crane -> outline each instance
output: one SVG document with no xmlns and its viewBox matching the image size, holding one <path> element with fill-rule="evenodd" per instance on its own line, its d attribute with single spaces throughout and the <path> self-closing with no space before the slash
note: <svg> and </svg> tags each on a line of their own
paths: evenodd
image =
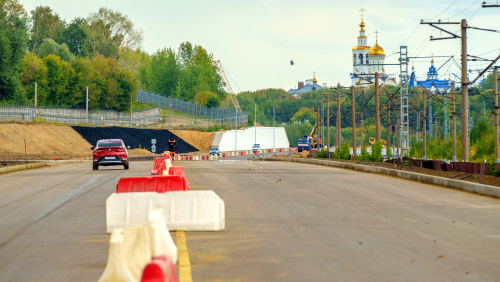
<svg viewBox="0 0 500 282">
<path fill-rule="evenodd" d="M 223 81 L 226 85 L 226 89 L 228 93 L 228 95 L 233 103 L 237 112 L 241 114 L 243 114 L 235 94 L 233 92 L 228 79 L 227 78 L 221 63 L 220 60 L 216 60 L 215 63 L 223 80 Z"/>
</svg>

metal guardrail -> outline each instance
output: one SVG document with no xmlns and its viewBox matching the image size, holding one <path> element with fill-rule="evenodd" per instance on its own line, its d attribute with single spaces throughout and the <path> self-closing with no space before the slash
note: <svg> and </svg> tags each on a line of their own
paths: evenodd
<svg viewBox="0 0 500 282">
<path fill-rule="evenodd" d="M 0 106 L 0 122 L 31 122 L 40 121 L 51 122 L 75 125 L 110 126 L 137 126 L 141 126 L 159 123 L 161 119 L 158 108 L 132 113 L 132 120 L 130 115 L 124 115 L 123 113 L 115 111 L 102 111 L 86 114 L 86 110 L 72 109 L 44 108 L 24 107 Z"/>
</svg>

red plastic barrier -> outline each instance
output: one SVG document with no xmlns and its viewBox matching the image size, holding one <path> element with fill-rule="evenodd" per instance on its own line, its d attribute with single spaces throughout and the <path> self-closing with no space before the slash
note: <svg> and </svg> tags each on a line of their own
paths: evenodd
<svg viewBox="0 0 500 282">
<path fill-rule="evenodd" d="M 186 182 L 181 176 L 175 175 L 167 175 L 165 176 L 141 177 L 131 177 L 121 178 L 116 186 L 116 193 L 141 192 L 150 192 L 165 193 L 169 191 L 187 191 Z"/>
<path fill-rule="evenodd" d="M 181 177 L 183 180 L 184 184 L 183 184 L 186 190 L 189 188 L 189 182 L 188 182 L 186 177 L 184 173 L 184 169 L 183 166 L 178 166 L 176 167 L 170 167 L 169 170 L 169 175 L 173 175 Z"/>
<path fill-rule="evenodd" d="M 277 157 L 279 155 L 275 154 L 274 156 Z"/>
<path fill-rule="evenodd" d="M 226 157 L 225 153 L 223 153 L 223 157 Z"/>
<path fill-rule="evenodd" d="M 281 149 L 280 147 L 279 152 L 282 152 L 282 148 Z"/>
<path fill-rule="evenodd" d="M 268 152 L 271 153 L 272 151 L 270 148 Z"/>
<path fill-rule="evenodd" d="M 177 282 L 177 278 L 176 269 L 172 259 L 168 256 L 164 255 L 165 256 L 153 257 L 151 262 L 144 268 L 141 279 L 141 282 Z"/>
<path fill-rule="evenodd" d="M 254 154 L 257 154 L 257 150 L 256 151 L 255 149 Z"/>
<path fill-rule="evenodd" d="M 297 148 L 296 146 L 295 151 L 298 151 L 298 147 Z"/>
<path fill-rule="evenodd" d="M 202 159 L 203 160 L 205 160 L 205 156 L 203 154 Z"/>
<path fill-rule="evenodd" d="M 151 175 L 157 175 L 161 174 L 161 164 L 164 163 L 164 159 L 162 158 L 155 158 L 154 161 L 153 169 L 151 171 Z"/>
<path fill-rule="evenodd" d="M 242 157 L 244 154 L 244 152 L 242 150 L 241 153 Z"/>
</svg>

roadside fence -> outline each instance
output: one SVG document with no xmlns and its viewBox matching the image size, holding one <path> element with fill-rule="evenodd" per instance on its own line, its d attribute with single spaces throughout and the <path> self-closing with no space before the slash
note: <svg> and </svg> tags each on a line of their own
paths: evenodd
<svg viewBox="0 0 500 282">
<path fill-rule="evenodd" d="M 217 108 L 209 108 L 201 106 L 188 102 L 168 97 L 161 96 L 142 91 L 138 91 L 137 100 L 142 103 L 148 103 L 155 102 L 158 107 L 169 108 L 173 110 L 186 113 L 200 117 L 212 120 L 212 121 L 219 120 L 215 123 L 222 123 L 221 120 L 229 121 L 232 120 L 234 124 L 234 119 L 236 115 L 235 111 L 230 111 L 225 109 Z M 238 124 L 247 123 L 248 119 L 248 112 L 243 112 L 243 114 L 238 114 Z M 171 103 L 168 101 L 171 100 Z"/>
</svg>

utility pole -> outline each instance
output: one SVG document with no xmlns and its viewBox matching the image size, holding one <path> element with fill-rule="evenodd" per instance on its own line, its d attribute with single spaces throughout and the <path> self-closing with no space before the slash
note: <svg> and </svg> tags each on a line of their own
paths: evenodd
<svg viewBox="0 0 500 282">
<path fill-rule="evenodd" d="M 37 107 L 37 82 L 35 82 L 35 110 Z"/>
<path fill-rule="evenodd" d="M 448 110 L 447 97 L 447 93 L 445 89 L 444 96 L 444 139 L 445 141 L 448 137 Z"/>
<path fill-rule="evenodd" d="M 452 107 L 452 145 L 453 149 L 452 156 L 452 160 L 453 162 L 457 162 L 456 149 L 456 102 L 457 96 L 455 92 L 455 82 L 453 81 L 452 83 L 451 90 L 453 102 Z"/>
<path fill-rule="evenodd" d="M 317 109 L 317 128 L 316 126 L 317 133 L 316 135 L 317 139 L 316 144 L 318 151 L 320 148 L 320 117 L 320 107 L 318 104 Z"/>
<path fill-rule="evenodd" d="M 379 97 L 380 99 L 379 86 L 379 76 L 378 72 L 376 73 L 375 74 L 375 104 L 376 110 L 375 114 L 376 120 L 376 135 L 375 140 L 376 142 L 380 142 L 380 114 L 379 110 L 380 104 Z"/>
<path fill-rule="evenodd" d="M 326 118 L 327 130 L 326 134 L 327 138 L 327 144 L 328 152 L 330 152 L 330 125 L 329 102 L 329 96 L 327 93 L 326 98 Z"/>
<path fill-rule="evenodd" d="M 236 106 L 235 108 L 235 151 L 237 151 L 237 124 L 238 112 Z"/>
<path fill-rule="evenodd" d="M 363 125 L 363 112 L 360 113 L 361 120 L 360 118 L 361 126 L 361 130 L 360 134 L 361 140 L 360 139 L 361 143 L 361 147 L 364 147 L 363 137 L 364 139 L 363 130 L 364 130 Z"/>
<path fill-rule="evenodd" d="M 337 89 L 337 126 L 336 130 L 337 136 L 337 153 L 341 145 L 341 114 L 340 95 L 340 91 L 341 90 Z"/>
<path fill-rule="evenodd" d="M 467 85 L 468 87 L 467 66 L 467 24 L 465 19 L 462 19 L 461 23 L 461 27 L 462 55 L 462 81 L 461 85 L 462 93 L 462 160 L 468 163 L 469 159 L 469 154 L 468 145 L 469 141 L 468 130 L 469 125 L 468 96 L 468 92 Z"/>
<path fill-rule="evenodd" d="M 275 105 L 273 105 L 273 153 L 275 149 Z"/>
<path fill-rule="evenodd" d="M 396 127 L 397 131 L 396 137 L 397 135 L 396 150 L 396 158 L 399 158 L 400 154 L 400 138 L 401 128 L 400 121 L 400 117 L 401 116 L 397 115 L 397 123 Z"/>
<path fill-rule="evenodd" d="M 439 139 L 438 132 L 438 119 L 436 116 L 435 123 L 435 136 L 436 140 Z"/>
<path fill-rule="evenodd" d="M 391 127 L 390 120 L 390 105 L 388 105 L 387 110 L 387 123 L 386 121 L 387 126 L 386 131 L 386 155 L 388 155 L 388 149 L 390 146 L 390 131 L 391 133 L 390 125 Z"/>
<path fill-rule="evenodd" d="M 88 95 L 88 87 L 86 87 L 86 124 L 88 124 L 88 100 L 89 102 Z"/>
<path fill-rule="evenodd" d="M 256 102 L 255 104 L 255 113 L 254 118 L 255 116 L 254 120 L 255 118 L 254 122 L 255 132 L 255 143 L 253 144 L 257 144 L 256 137 L 257 137 L 257 133 L 256 118 Z"/>
<path fill-rule="evenodd" d="M 416 134 L 416 139 L 418 143 L 420 140 L 419 136 L 420 124 L 420 113 L 417 113 L 417 119 Z"/>
<path fill-rule="evenodd" d="M 494 86 L 494 109 L 495 129 L 495 151 L 496 163 L 500 163 L 499 150 L 499 129 L 498 102 L 498 67 L 495 67 L 494 70 L 493 74 Z"/>
<path fill-rule="evenodd" d="M 351 86 L 351 91 L 352 109 L 351 108 L 352 115 L 352 142 L 353 152 L 354 160 L 356 157 L 356 129 L 355 110 L 355 97 L 354 86 Z"/>
<path fill-rule="evenodd" d="M 423 93 L 423 112 L 422 110 L 423 118 L 423 159 L 426 160 L 426 152 L 427 130 L 426 105 L 426 90 L 424 89 L 422 93 Z"/>
<path fill-rule="evenodd" d="M 198 104 L 197 97 L 197 89 L 195 89 L 195 98 L 196 96 L 195 105 L 195 122 L 197 122 L 197 102 Z"/>
</svg>

